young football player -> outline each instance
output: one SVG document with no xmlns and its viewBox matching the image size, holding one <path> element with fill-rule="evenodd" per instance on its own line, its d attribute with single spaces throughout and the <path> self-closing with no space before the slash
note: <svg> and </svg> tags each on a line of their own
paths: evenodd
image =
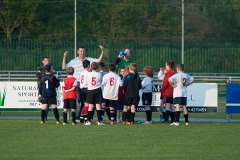
<svg viewBox="0 0 240 160">
<path fill-rule="evenodd" d="M 174 70 L 173 72 L 174 62 L 171 60 L 167 60 L 165 64 L 166 69 L 166 73 L 165 73 L 162 85 L 161 92 L 162 97 L 163 95 L 166 111 L 163 124 L 168 124 L 169 114 L 171 118 L 171 122 L 173 122 L 175 118 L 175 108 L 173 104 L 173 89 L 171 85 L 170 85 L 168 81 L 171 76 L 175 74 Z"/>
<path fill-rule="evenodd" d="M 81 112 L 80 121 L 82 123 L 87 121 L 88 105 L 87 100 L 86 102 L 87 93 L 87 89 L 88 85 L 87 78 L 89 71 L 90 66 L 90 62 L 89 60 L 85 60 L 81 63 L 83 63 L 84 70 L 81 72 L 80 77 L 80 89 L 82 94 L 82 98 L 84 103 L 84 106 Z"/>
<path fill-rule="evenodd" d="M 143 124 L 152 124 L 152 113 L 151 109 L 152 99 L 152 95 L 153 79 L 153 70 L 151 66 L 148 66 L 144 67 L 143 71 L 146 77 L 142 80 L 142 103 L 145 107 L 146 117 L 146 122 Z"/>
<path fill-rule="evenodd" d="M 102 91 L 101 87 L 102 81 L 102 75 L 99 71 L 98 73 L 97 70 L 98 66 L 96 62 L 93 62 L 91 65 L 92 72 L 89 72 L 87 76 L 88 87 L 87 96 L 87 103 L 89 104 L 88 108 L 87 123 L 86 121 L 85 125 L 91 125 L 92 122 L 91 121 L 93 109 L 94 105 L 95 106 L 97 111 L 98 120 L 97 124 L 100 125 L 105 125 L 102 121 L 101 105 L 102 101 Z"/>
<path fill-rule="evenodd" d="M 76 112 L 75 114 L 76 107 L 76 103 L 77 93 L 76 89 L 77 85 L 77 81 L 76 78 L 73 77 L 74 72 L 74 68 L 73 67 L 69 67 L 66 69 L 66 73 L 69 75 L 63 80 L 62 92 L 63 96 L 64 107 L 63 114 L 63 125 L 68 124 L 67 119 L 67 110 L 70 109 L 71 109 L 72 117 L 72 125 L 76 125 Z"/>
<path fill-rule="evenodd" d="M 122 114 L 124 103 L 124 95 L 123 86 L 121 86 L 119 87 L 118 100 L 117 100 L 115 105 L 116 115 L 117 123 L 120 123 L 121 122 L 120 119 L 121 114 L 120 116 L 121 112 Z M 125 67 L 121 67 L 119 75 L 122 81 L 123 81 L 123 77 L 125 76 Z"/>
<path fill-rule="evenodd" d="M 179 64 L 176 66 L 177 72 L 178 73 L 169 78 L 169 83 L 174 89 L 173 94 L 174 100 L 174 104 L 176 104 L 176 117 L 175 122 L 174 122 L 169 125 L 174 125 L 178 126 L 179 124 L 180 110 L 180 106 L 181 104 L 183 109 L 185 121 L 186 126 L 187 125 L 189 125 L 187 107 L 186 109 L 187 101 L 187 87 L 193 83 L 193 77 L 189 76 L 188 74 L 184 73 L 184 64 Z"/>
<path fill-rule="evenodd" d="M 39 67 L 38 67 L 36 75 L 37 79 L 38 89 L 38 101 L 40 102 L 42 101 L 42 97 L 40 93 L 39 94 L 39 90 L 42 78 L 45 72 L 44 70 L 44 66 L 45 66 L 50 63 L 50 61 L 48 57 L 44 57 L 42 60 L 42 62 L 43 66 Z M 46 109 L 45 118 L 46 121 L 47 119 L 48 112 L 49 108 L 49 104 Z"/>
<path fill-rule="evenodd" d="M 39 92 L 42 96 L 42 104 L 41 115 L 41 124 L 45 123 L 45 119 L 46 109 L 49 103 L 51 105 L 55 116 L 56 122 L 56 124 L 58 124 L 60 123 L 59 119 L 59 115 L 57 107 L 57 100 L 56 95 L 57 97 L 56 91 L 56 87 L 57 89 L 60 85 L 59 81 L 52 73 L 52 68 L 51 64 L 47 64 L 49 65 L 44 66 L 45 73 L 42 78 L 39 90 Z"/>
<path fill-rule="evenodd" d="M 124 105 L 131 107 L 131 118 L 130 123 L 133 124 L 134 124 L 135 110 L 135 106 L 138 105 L 139 99 L 139 91 L 142 87 L 140 78 L 138 74 L 137 73 L 137 65 L 136 63 L 132 63 L 131 65 L 130 63 L 129 70 L 130 72 L 124 79 L 123 85 L 125 97 Z M 123 123 L 124 125 L 124 122 Z"/>
<path fill-rule="evenodd" d="M 111 62 L 108 67 L 109 73 L 105 74 L 103 77 L 102 85 L 104 86 L 103 93 L 103 97 L 105 101 L 105 106 L 108 108 L 110 108 L 111 124 L 113 124 L 115 123 L 116 115 L 116 111 L 114 107 L 116 102 L 118 99 L 119 86 L 122 86 L 122 82 L 120 76 L 113 72 L 117 69 L 116 68 L 115 64 L 111 64 Z"/>
</svg>

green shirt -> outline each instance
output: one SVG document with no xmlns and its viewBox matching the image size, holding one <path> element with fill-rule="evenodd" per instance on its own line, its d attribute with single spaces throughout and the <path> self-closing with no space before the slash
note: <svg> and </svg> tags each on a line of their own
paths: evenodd
<svg viewBox="0 0 240 160">
<path fill-rule="evenodd" d="M 123 59 L 121 59 L 121 61 L 118 65 L 118 73 L 120 73 L 120 69 L 123 67 L 126 67 L 128 66 L 133 62 L 129 60 L 127 61 Z"/>
</svg>

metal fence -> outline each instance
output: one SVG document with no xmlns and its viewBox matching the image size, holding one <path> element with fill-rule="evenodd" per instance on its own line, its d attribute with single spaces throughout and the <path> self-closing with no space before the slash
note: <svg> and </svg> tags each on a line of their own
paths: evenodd
<svg viewBox="0 0 240 160">
<path fill-rule="evenodd" d="M 53 41 L 49 42 L 43 41 L 14 41 L 8 42 L 4 41 L 0 41 L 0 66 L 1 70 L 16 70 L 20 71 L 25 70 L 36 70 L 38 66 L 41 66 L 42 57 L 46 56 L 49 57 L 54 66 L 54 69 L 61 70 L 61 65 L 64 51 L 68 51 L 70 55 L 66 58 L 68 62 L 75 57 L 74 48 L 74 42 L 61 42 Z M 236 73 L 239 71 L 240 61 L 239 56 L 240 46 L 240 42 L 186 42 L 185 44 L 184 63 L 186 72 L 203 73 Z M 105 48 L 105 54 L 103 60 L 106 64 L 110 62 L 118 56 L 119 51 L 129 48 L 133 51 L 131 57 L 132 61 L 138 64 L 138 70 L 141 72 L 144 66 L 152 66 L 156 72 L 163 66 L 166 60 L 173 60 L 176 64 L 181 63 L 181 42 L 107 42 L 101 43 Z M 98 46 L 101 42 L 79 42 L 77 46 L 85 46 L 86 50 L 86 55 L 91 57 L 98 58 L 100 54 L 100 50 Z"/>
</svg>

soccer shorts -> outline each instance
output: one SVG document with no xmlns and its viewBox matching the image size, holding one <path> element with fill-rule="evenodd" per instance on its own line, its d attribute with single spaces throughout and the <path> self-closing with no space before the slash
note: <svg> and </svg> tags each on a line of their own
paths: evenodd
<svg viewBox="0 0 240 160">
<path fill-rule="evenodd" d="M 46 98 L 42 99 L 42 104 L 53 104 L 57 105 L 57 101 L 56 96 L 52 96 L 54 97 L 51 97 L 47 99 Z"/>
<path fill-rule="evenodd" d="M 137 106 L 139 101 L 139 97 L 125 97 L 124 101 L 124 105 L 129 106 L 133 105 Z"/>
<path fill-rule="evenodd" d="M 124 102 L 116 102 L 115 106 L 115 110 L 123 110 L 124 104 Z"/>
<path fill-rule="evenodd" d="M 101 88 L 99 88 L 92 90 L 88 90 L 87 93 L 87 103 L 92 104 L 101 104 L 102 102 L 102 92 Z"/>
<path fill-rule="evenodd" d="M 64 99 L 64 104 L 63 108 L 68 109 L 76 109 L 76 99 Z"/>
<path fill-rule="evenodd" d="M 105 99 L 105 106 L 108 107 L 113 107 L 114 109 L 116 101 L 117 100 L 113 100 Z"/>
<path fill-rule="evenodd" d="M 187 97 L 175 97 L 174 100 L 174 104 L 185 105 L 187 105 Z"/>
<path fill-rule="evenodd" d="M 87 94 L 87 88 L 83 88 L 81 89 L 82 97 L 83 102 L 86 102 Z"/>
<path fill-rule="evenodd" d="M 145 105 L 150 105 L 151 107 L 152 101 L 152 92 L 143 92 L 142 95 L 142 103 L 145 107 Z"/>
<path fill-rule="evenodd" d="M 168 103 L 173 104 L 173 97 L 164 97 L 164 103 Z"/>
</svg>

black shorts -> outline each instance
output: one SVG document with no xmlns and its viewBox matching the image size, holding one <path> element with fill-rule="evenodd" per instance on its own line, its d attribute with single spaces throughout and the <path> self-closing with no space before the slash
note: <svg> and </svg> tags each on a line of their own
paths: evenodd
<svg viewBox="0 0 240 160">
<path fill-rule="evenodd" d="M 142 95 L 142 104 L 145 105 L 150 105 L 151 107 L 152 101 L 152 92 L 143 92 Z"/>
<path fill-rule="evenodd" d="M 173 97 L 164 97 L 164 103 L 168 103 L 173 104 Z"/>
<path fill-rule="evenodd" d="M 113 107 L 114 109 L 116 102 L 116 100 L 113 100 L 105 99 L 105 106 L 108 107 Z"/>
<path fill-rule="evenodd" d="M 64 99 L 64 104 L 63 108 L 68 109 L 76 109 L 76 99 Z"/>
<path fill-rule="evenodd" d="M 86 102 L 87 98 L 87 88 L 83 88 L 81 89 L 82 97 L 83 102 Z"/>
<path fill-rule="evenodd" d="M 54 96 L 48 99 L 44 99 L 42 100 L 42 104 L 56 104 L 57 106 L 57 101 L 56 96 Z"/>
<path fill-rule="evenodd" d="M 187 97 L 175 97 L 174 100 L 174 104 L 185 105 L 187 105 Z"/>
<path fill-rule="evenodd" d="M 129 106 L 133 105 L 137 106 L 139 101 L 139 97 L 125 97 L 124 100 L 124 105 Z"/>
<path fill-rule="evenodd" d="M 92 104 L 101 104 L 102 102 L 102 92 L 101 88 L 99 88 L 92 90 L 88 90 L 87 93 L 87 103 Z"/>
</svg>

